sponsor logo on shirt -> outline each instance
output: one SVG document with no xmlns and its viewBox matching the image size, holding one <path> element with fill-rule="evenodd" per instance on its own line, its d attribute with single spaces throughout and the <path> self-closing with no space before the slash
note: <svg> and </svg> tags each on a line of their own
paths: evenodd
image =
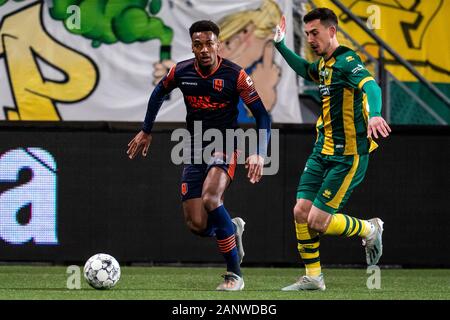
<svg viewBox="0 0 450 320">
<path fill-rule="evenodd" d="M 190 82 L 184 81 L 180 84 L 190 86 L 196 86 L 199 84 L 196 82 Z"/>
<path fill-rule="evenodd" d="M 227 106 L 228 102 L 215 102 L 211 101 L 211 96 L 185 96 L 185 98 L 191 107 L 195 109 L 208 109 L 212 110 L 224 108 Z"/>
<path fill-rule="evenodd" d="M 362 64 L 358 64 L 357 67 L 356 66 L 353 70 L 352 68 L 352 73 L 355 74 L 356 74 L 360 71 L 365 69 L 363 65 Z"/>
<path fill-rule="evenodd" d="M 319 91 L 322 97 L 326 96 L 330 96 L 330 91 L 329 86 L 321 84 L 320 86 L 319 84 Z"/>
</svg>

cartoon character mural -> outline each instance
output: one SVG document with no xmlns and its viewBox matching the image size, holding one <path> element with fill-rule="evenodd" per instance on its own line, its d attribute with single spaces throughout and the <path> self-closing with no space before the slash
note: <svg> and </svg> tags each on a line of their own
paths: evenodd
<svg viewBox="0 0 450 320">
<path fill-rule="evenodd" d="M 63 120 L 57 108 L 57 102 L 72 103 L 79 102 L 92 94 L 98 83 L 100 76 L 95 62 L 88 56 L 58 41 L 48 33 L 43 22 L 44 1 L 37 1 L 4 16 L 0 25 L 0 35 L 2 39 L 0 46 L 0 57 L 4 59 L 15 106 L 4 106 L 5 120 Z M 102 44 L 142 42 L 157 39 L 161 40 L 160 53 L 160 60 L 169 59 L 171 54 L 171 43 L 173 36 L 171 28 L 165 26 L 161 19 L 149 16 L 146 10 L 147 5 L 150 14 L 157 14 L 162 6 L 161 0 L 126 0 L 122 1 L 106 0 L 93 1 L 75 0 L 53 0 L 53 6 L 49 8 L 50 16 L 55 19 L 63 21 L 67 31 L 92 40 L 92 47 L 97 48 Z M 58 70 L 64 75 L 64 79 L 60 81 L 46 78 L 41 71 L 38 59 Z M 79 28 L 67 27 L 72 13 L 67 9 L 73 5 L 77 6 L 82 17 Z M 0 6 L 8 1 L 2 0 Z"/>
<path fill-rule="evenodd" d="M 175 63 L 192 57 L 188 28 L 195 20 L 208 19 L 221 23 L 223 44 L 222 55 L 242 65 L 253 78 L 256 86 L 274 122 L 299 123 L 302 119 L 298 101 L 290 98 L 289 93 L 298 91 L 296 74 L 275 55 L 272 43 L 272 33 L 281 15 L 280 7 L 288 13 L 293 11 L 291 0 L 241 0 L 215 1 L 215 6 L 204 0 L 0 0 L 0 110 L 0 120 L 89 121 L 141 121 L 145 114 L 149 95 L 153 87 Z M 176 89 L 158 114 L 157 121 L 181 122 L 186 118 L 182 97 Z M 240 122 L 254 122 L 241 103 Z"/>
<path fill-rule="evenodd" d="M 5 61 L 15 106 L 7 106 L 3 108 L 6 120 L 61 120 L 55 103 L 59 101 L 70 103 L 85 99 L 95 88 L 97 80 L 97 73 L 94 63 L 85 55 L 70 48 L 54 39 L 45 29 L 41 20 L 42 3 L 37 2 L 4 17 L 0 26 L 0 35 L 2 39 L 0 46 L 0 55 Z M 43 76 L 36 60 L 37 56 L 64 74 L 64 81 L 55 81 L 47 79 Z"/>
<path fill-rule="evenodd" d="M 377 34 L 413 65 L 429 80 L 433 82 L 450 83 L 450 41 L 446 31 L 447 19 L 446 15 L 450 10 L 450 1 L 436 0 L 342 0 L 343 4 L 364 21 L 374 14 L 374 8 L 378 9 L 379 27 L 374 29 Z M 345 30 L 372 55 L 378 58 L 379 50 L 378 45 L 344 13 L 340 10 L 329 0 L 313 0 L 316 6 L 327 6 L 335 10 L 340 20 L 340 26 Z M 386 53 L 386 61 L 389 65 L 389 70 L 397 76 L 401 81 L 416 81 L 414 77 L 394 60 L 390 55 Z"/>
<path fill-rule="evenodd" d="M 121 42 L 129 44 L 138 41 L 142 42 L 157 39 L 161 40 L 161 46 L 160 59 L 170 59 L 170 51 L 173 32 L 171 28 L 165 25 L 161 19 L 157 17 L 149 16 L 146 10 L 147 5 L 151 15 L 155 15 L 161 10 L 162 0 L 153 0 L 148 3 L 148 0 L 124 0 L 120 1 L 108 0 L 93 1 L 91 0 L 56 0 L 50 11 L 51 16 L 55 19 L 63 21 L 65 26 L 68 31 L 92 40 L 92 47 L 97 48 L 103 43 L 110 44 Z M 83 17 L 81 21 L 80 28 L 73 28 L 67 26 L 72 13 L 66 9 L 74 5 L 78 6 Z"/>
<path fill-rule="evenodd" d="M 271 0 L 265 0 L 260 7 L 255 10 L 247 10 L 231 14 L 223 18 L 219 23 L 221 30 L 220 38 L 222 45 L 219 54 L 243 67 L 252 78 L 264 104 L 268 111 L 272 110 L 276 102 L 277 95 L 276 88 L 280 78 L 280 67 L 274 63 L 274 49 L 272 41 L 273 37 L 273 31 L 281 17 L 281 11 L 277 3 Z M 239 109 L 239 116 L 238 120 L 240 123 L 255 122 L 249 111 L 240 100 Z"/>
</svg>

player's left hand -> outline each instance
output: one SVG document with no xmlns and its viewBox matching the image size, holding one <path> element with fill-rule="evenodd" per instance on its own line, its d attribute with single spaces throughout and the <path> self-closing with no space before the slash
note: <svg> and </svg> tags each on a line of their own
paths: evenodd
<svg viewBox="0 0 450 320">
<path fill-rule="evenodd" d="M 252 184 L 259 182 L 261 178 L 263 173 L 264 159 L 263 157 L 257 154 L 256 154 L 249 156 L 246 160 L 245 168 L 248 169 L 248 174 L 247 176 Z"/>
<path fill-rule="evenodd" d="M 128 143 L 128 147 L 127 154 L 130 159 L 134 159 L 136 155 L 140 152 L 142 152 L 142 156 L 145 157 L 147 156 L 147 153 L 152 140 L 152 138 L 151 134 L 146 133 L 142 130 Z"/>
<path fill-rule="evenodd" d="M 386 138 L 387 137 L 388 137 L 391 130 L 389 126 L 385 120 L 381 117 L 380 116 L 370 117 L 368 124 L 368 138 L 372 137 L 373 134 L 374 138 L 378 139 L 378 133 L 380 133 L 382 137 Z"/>
</svg>

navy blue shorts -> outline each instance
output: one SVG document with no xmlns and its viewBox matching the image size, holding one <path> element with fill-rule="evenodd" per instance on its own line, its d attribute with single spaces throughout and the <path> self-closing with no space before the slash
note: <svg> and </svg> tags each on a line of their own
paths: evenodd
<svg viewBox="0 0 450 320">
<path fill-rule="evenodd" d="M 190 164 L 184 166 L 181 181 L 181 197 L 183 201 L 194 198 L 201 198 L 203 185 L 209 171 L 213 167 L 218 167 L 224 170 L 228 175 L 232 181 L 234 177 L 238 153 L 236 151 L 233 153 L 233 157 L 228 163 L 224 153 L 216 152 L 211 158 L 209 164 Z"/>
</svg>

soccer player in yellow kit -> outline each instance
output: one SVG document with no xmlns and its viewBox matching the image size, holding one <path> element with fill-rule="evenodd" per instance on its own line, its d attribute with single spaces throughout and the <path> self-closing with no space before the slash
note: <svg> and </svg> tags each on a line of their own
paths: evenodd
<svg viewBox="0 0 450 320">
<path fill-rule="evenodd" d="M 358 55 L 352 49 L 339 45 L 336 35 L 338 22 L 335 12 L 327 8 L 316 8 L 303 17 L 308 44 L 320 58 L 311 64 L 293 52 L 284 44 L 285 28 L 285 18 L 278 24 L 274 40 L 275 46 L 290 66 L 301 76 L 307 80 L 318 83 L 322 101 L 322 112 L 317 121 L 317 137 L 313 151 L 308 159 L 300 180 L 297 191 L 297 202 L 294 208 L 294 212 L 298 250 L 305 266 L 306 274 L 293 284 L 282 289 L 283 291 L 304 290 L 325 290 L 325 283 L 321 269 L 319 251 L 320 235 L 333 235 L 349 237 L 358 236 L 362 238 L 365 246 L 367 265 L 376 265 L 382 254 L 382 243 L 383 221 L 378 218 L 363 220 L 352 217 L 342 213 L 342 209 L 354 188 L 363 180 L 368 165 L 369 153 L 377 147 L 371 136 L 378 138 L 378 134 L 386 138 L 391 130 L 386 122 L 381 116 L 381 90 L 372 76 L 365 68 Z M 365 109 L 368 101 L 369 112 Z"/>
</svg>

